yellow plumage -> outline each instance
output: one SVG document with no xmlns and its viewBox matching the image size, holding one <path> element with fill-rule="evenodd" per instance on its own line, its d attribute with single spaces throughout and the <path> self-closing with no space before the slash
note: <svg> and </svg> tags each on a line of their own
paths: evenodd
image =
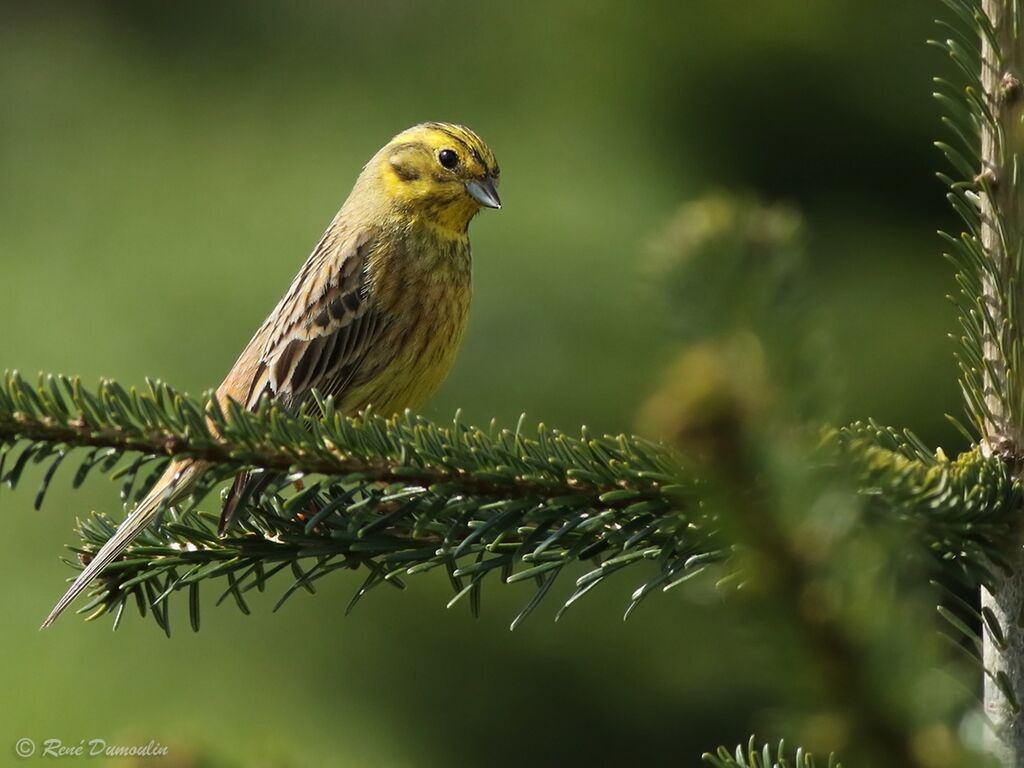
<svg viewBox="0 0 1024 768">
<path fill-rule="evenodd" d="M 289 410 L 309 401 L 313 389 L 334 397 L 340 411 L 351 413 L 370 406 L 382 414 L 420 406 L 437 388 L 449 372 L 463 335 L 471 297 L 471 259 L 467 225 L 482 207 L 500 208 L 496 187 L 499 169 L 492 152 L 474 132 L 462 126 L 426 122 L 398 134 L 366 164 L 347 199 L 280 302 L 250 341 L 216 392 L 222 404 L 232 400 L 252 410 L 267 396 Z M 74 582 L 43 624 L 49 625 L 125 547 L 150 523 L 165 503 L 184 496 L 207 468 L 200 461 L 176 461 Z M 231 489 L 222 518 L 222 530 L 229 524 L 250 480 L 241 475 Z"/>
<path fill-rule="evenodd" d="M 357 273 L 365 272 L 365 280 L 352 283 L 365 291 L 365 305 L 381 317 L 356 369 L 335 380 L 321 375 L 316 387 L 324 394 L 333 394 L 342 412 L 354 412 L 371 405 L 382 414 L 419 406 L 435 391 L 449 371 L 464 331 L 471 295 L 471 262 L 468 225 L 482 203 L 466 190 L 469 181 L 489 185 L 492 193 L 500 169 L 487 146 L 471 131 L 461 126 L 427 123 L 402 132 L 377 153 L 364 168 L 348 198 L 288 292 L 243 353 L 217 394 L 223 399 L 232 398 L 252 407 L 269 383 L 272 395 L 292 397 L 291 392 L 274 381 L 275 370 L 256 371 L 259 361 L 274 357 L 275 334 L 283 332 L 281 319 L 294 314 L 296 324 L 310 326 L 313 339 L 327 335 L 315 327 L 316 312 L 347 286 L 332 284 L 329 279 L 347 266 Z M 444 151 L 457 152 L 458 163 L 454 169 L 443 168 L 437 157 Z M 247 383 L 251 392 L 240 396 Z M 288 379 L 287 370 L 277 378 Z"/>
</svg>

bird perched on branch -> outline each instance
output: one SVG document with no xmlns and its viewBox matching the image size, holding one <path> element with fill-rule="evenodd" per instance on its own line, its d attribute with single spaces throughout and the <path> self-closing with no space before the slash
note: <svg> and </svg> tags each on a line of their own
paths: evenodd
<svg viewBox="0 0 1024 768">
<path fill-rule="evenodd" d="M 370 405 L 383 414 L 419 406 L 435 391 L 449 371 L 462 337 L 471 297 L 471 256 L 467 225 L 481 208 L 501 208 L 497 188 L 500 169 L 490 149 L 472 130 L 455 124 L 423 123 L 398 134 L 366 163 L 347 199 L 280 302 L 251 339 L 215 394 L 222 406 L 230 400 L 254 410 L 265 396 L 291 411 L 308 401 L 313 390 L 333 397 L 340 412 L 354 413 Z M 163 509 L 188 494 L 207 467 L 201 460 L 179 460 L 170 467 L 75 580 L 42 625 L 49 626 Z M 220 528 L 222 535 L 240 505 L 267 481 L 238 475 L 225 502 Z"/>
</svg>

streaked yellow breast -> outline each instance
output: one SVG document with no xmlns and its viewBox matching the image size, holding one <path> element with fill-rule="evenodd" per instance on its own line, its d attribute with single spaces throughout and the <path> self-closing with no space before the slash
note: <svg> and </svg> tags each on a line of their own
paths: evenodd
<svg viewBox="0 0 1024 768">
<path fill-rule="evenodd" d="M 387 320 L 379 340 L 368 353 L 351 383 L 340 395 L 342 411 L 351 413 L 370 406 L 378 413 L 389 414 L 419 407 L 434 393 L 448 375 L 464 334 L 472 293 L 470 244 L 467 237 L 454 237 L 427 224 L 413 223 L 400 236 L 383 237 L 369 258 L 370 289 L 372 302 Z"/>
</svg>

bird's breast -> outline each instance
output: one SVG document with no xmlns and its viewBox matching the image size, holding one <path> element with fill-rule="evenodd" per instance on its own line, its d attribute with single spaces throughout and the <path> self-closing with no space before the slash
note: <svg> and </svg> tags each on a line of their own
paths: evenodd
<svg viewBox="0 0 1024 768">
<path fill-rule="evenodd" d="M 434 393 L 449 373 L 465 330 L 472 292 L 470 247 L 467 238 L 447 238 L 431 233 L 419 233 L 396 241 L 375 251 L 369 260 L 371 301 L 384 320 L 380 337 L 369 351 L 356 380 L 344 399 L 343 407 L 350 412 L 370 405 L 379 413 L 391 414 L 409 408 L 416 409 Z"/>
</svg>

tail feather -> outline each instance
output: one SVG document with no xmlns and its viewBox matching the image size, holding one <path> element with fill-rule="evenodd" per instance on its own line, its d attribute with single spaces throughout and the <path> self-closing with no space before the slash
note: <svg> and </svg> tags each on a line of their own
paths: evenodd
<svg viewBox="0 0 1024 768">
<path fill-rule="evenodd" d="M 133 511 L 124 520 L 113 535 L 101 548 L 55 606 L 43 623 L 41 629 L 50 626 L 108 565 L 116 559 L 123 551 L 154 519 L 162 509 L 186 495 L 202 472 L 203 468 L 198 462 L 175 462 Z"/>
<path fill-rule="evenodd" d="M 236 515 L 239 509 L 243 509 L 250 501 L 264 491 L 276 477 L 273 473 L 265 472 L 247 472 L 236 476 L 229 492 L 223 508 L 218 527 L 218 535 L 223 537 Z"/>
</svg>

